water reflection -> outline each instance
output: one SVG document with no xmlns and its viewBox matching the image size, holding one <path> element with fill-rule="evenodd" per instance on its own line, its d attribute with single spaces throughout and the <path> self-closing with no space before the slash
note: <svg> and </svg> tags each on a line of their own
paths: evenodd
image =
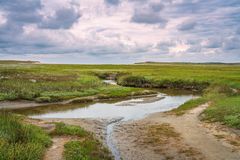
<svg viewBox="0 0 240 160">
<path fill-rule="evenodd" d="M 105 119 L 122 117 L 126 120 L 134 120 L 139 119 L 151 113 L 167 111 L 177 107 L 182 104 L 196 96 L 191 95 L 171 96 L 162 94 L 158 94 L 157 96 L 141 98 L 137 98 L 118 102 L 106 102 L 87 104 L 80 104 L 68 105 L 58 106 L 60 105 L 47 106 L 21 111 L 17 111 L 28 115 L 33 118 L 103 118 Z"/>
</svg>

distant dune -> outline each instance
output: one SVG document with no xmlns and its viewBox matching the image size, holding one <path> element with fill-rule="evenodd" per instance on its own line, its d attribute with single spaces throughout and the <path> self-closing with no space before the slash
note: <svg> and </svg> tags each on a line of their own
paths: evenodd
<svg viewBox="0 0 240 160">
<path fill-rule="evenodd" d="M 240 61 L 239 63 L 230 63 L 216 62 L 203 62 L 199 63 L 189 62 L 157 62 L 151 61 L 148 61 L 144 62 L 138 62 L 133 64 L 202 64 L 217 65 L 240 65 Z"/>
<path fill-rule="evenodd" d="M 0 60 L 0 64 L 40 64 L 40 62 L 38 61 L 26 61 L 12 60 Z"/>
</svg>

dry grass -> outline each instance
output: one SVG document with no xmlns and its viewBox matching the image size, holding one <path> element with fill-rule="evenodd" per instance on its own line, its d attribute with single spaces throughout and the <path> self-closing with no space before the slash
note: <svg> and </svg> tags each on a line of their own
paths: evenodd
<svg viewBox="0 0 240 160">
<path fill-rule="evenodd" d="M 173 139 L 179 141 L 181 140 L 180 134 L 176 132 L 175 132 L 174 128 L 169 125 L 171 124 L 164 123 L 159 125 L 154 125 L 148 126 L 147 131 L 147 136 L 146 136 L 144 141 L 148 143 L 149 142 L 150 142 L 154 143 L 158 145 L 160 144 L 164 144 L 168 143 L 170 139 Z"/>
</svg>

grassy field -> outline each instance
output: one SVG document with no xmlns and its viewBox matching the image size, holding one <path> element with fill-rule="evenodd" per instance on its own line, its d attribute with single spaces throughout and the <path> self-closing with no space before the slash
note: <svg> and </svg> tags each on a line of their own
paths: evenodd
<svg viewBox="0 0 240 160">
<path fill-rule="evenodd" d="M 9 113 L 5 112 L 0 112 L 0 160 L 38 160 L 43 159 L 44 154 L 48 147 L 52 144 L 51 137 L 58 136 L 65 136 L 72 137 L 77 140 L 71 141 L 65 144 L 64 158 L 67 160 L 112 160 L 112 157 L 109 151 L 94 137 L 92 133 L 86 131 L 79 126 L 75 126 L 67 125 L 63 123 L 56 123 L 53 131 L 47 134 L 42 128 L 30 124 L 26 124 L 24 121 L 26 117 L 23 117 Z"/>
<path fill-rule="evenodd" d="M 204 96 L 200 99 L 188 102 L 175 111 L 181 114 L 186 110 L 208 101 L 212 102 L 210 107 L 206 111 L 205 118 L 212 121 L 220 121 L 230 126 L 239 128 L 239 110 L 240 104 L 238 103 L 240 86 L 240 65 L 235 64 L 231 65 L 219 64 L 192 64 L 170 63 L 152 63 L 133 65 L 64 65 L 17 63 L 0 63 L 0 100 L 17 100 L 22 99 L 40 102 L 52 102 L 61 101 L 78 97 L 83 97 L 96 95 L 101 98 L 118 97 L 123 97 L 136 94 L 144 94 L 144 88 L 159 88 L 182 89 L 200 92 Z M 121 86 L 114 86 L 103 83 L 102 79 L 109 77 L 114 77 Z M 216 112 L 225 108 L 231 108 L 226 113 Z M 215 114 L 221 114 L 221 118 L 217 118 Z"/>
<path fill-rule="evenodd" d="M 31 125 L 23 123 L 23 118 L 8 113 L 4 113 L 0 112 L 0 159 L 3 160 L 37 160 L 42 159 L 44 153 L 47 147 L 51 146 L 51 141 L 50 136 L 45 133 L 42 129 L 33 125 Z"/>
</svg>

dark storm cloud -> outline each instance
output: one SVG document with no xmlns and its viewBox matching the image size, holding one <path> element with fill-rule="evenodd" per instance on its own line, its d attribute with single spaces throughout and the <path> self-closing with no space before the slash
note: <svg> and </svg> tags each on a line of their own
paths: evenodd
<svg viewBox="0 0 240 160">
<path fill-rule="evenodd" d="M 240 46 L 239 47 L 240 42 L 240 38 L 238 37 L 229 37 L 231 38 L 227 38 L 224 42 L 223 41 L 224 45 L 223 47 L 225 51 L 229 51 L 237 49 L 239 50 Z"/>
<path fill-rule="evenodd" d="M 112 5 L 118 5 L 120 2 L 120 0 L 105 0 L 106 3 Z"/>
<path fill-rule="evenodd" d="M 158 14 L 149 12 L 135 11 L 135 13 L 133 17 L 132 18 L 132 22 L 140 23 L 151 24 L 158 24 L 162 26 L 166 26 L 165 25 L 167 22 L 167 20 L 163 18 Z"/>
<path fill-rule="evenodd" d="M 161 42 L 157 44 L 156 48 L 157 48 L 162 52 L 166 52 L 167 54 L 170 50 L 170 47 L 172 47 L 176 46 L 176 43 L 172 41 L 164 41 L 166 42 Z"/>
<path fill-rule="evenodd" d="M 39 26 L 40 28 L 55 29 L 67 29 L 69 28 L 81 17 L 80 13 L 76 11 L 72 8 L 64 8 L 57 10 L 54 16 L 50 17 L 49 16 L 46 20 L 42 20 L 40 24 L 39 22 Z"/>
<path fill-rule="evenodd" d="M 131 21 L 136 23 L 151 24 L 157 24 L 162 27 L 164 27 L 167 23 L 168 21 L 164 18 L 161 15 L 161 11 L 163 10 L 164 6 L 163 4 L 159 3 L 151 3 L 146 6 L 137 8 L 136 8 L 133 15 L 131 19 Z"/>
<path fill-rule="evenodd" d="M 19 50 L 19 48 L 30 48 L 38 50 L 40 49 L 52 47 L 52 43 L 42 40 L 39 38 L 30 40 L 26 37 L 24 37 L 24 27 L 27 25 L 35 25 L 39 27 L 39 28 L 55 30 L 62 29 L 67 29 L 71 27 L 81 16 L 79 12 L 72 7 L 68 8 L 61 8 L 55 11 L 55 13 L 53 16 L 45 18 L 40 12 L 43 8 L 41 0 L 0 0 L 0 12 L 4 13 L 6 20 L 5 24 L 0 25 L 0 47 L 5 48 L 4 52 L 7 52 L 6 49 L 10 50 L 11 53 L 17 53 Z M 21 54 L 23 53 L 18 53 Z"/>
<path fill-rule="evenodd" d="M 40 27 L 48 29 L 66 29 L 71 27 L 73 23 L 75 23 L 80 16 L 81 16 L 80 13 L 72 8 L 62 8 L 58 10 L 56 10 L 54 15 L 50 17 L 46 20 L 40 12 L 40 11 L 43 7 L 40 0 L 14 0 L 8 1 L 4 0 L 0 0 L 0 9 L 6 12 L 7 16 L 7 20 L 8 26 L 13 26 L 9 29 L 18 27 L 17 31 L 20 31 L 22 27 L 26 24 L 36 24 Z"/>
<path fill-rule="evenodd" d="M 195 25 L 196 27 L 196 22 L 192 21 L 188 21 L 186 22 L 185 22 L 178 26 L 178 30 L 182 31 L 186 31 L 194 29 Z"/>
<path fill-rule="evenodd" d="M 38 11 L 42 8 L 40 0 L 12 0 L 8 1 L 4 0 L 0 0 L 0 9 L 7 12 L 7 15 L 8 23 L 15 23 L 15 24 L 20 26 L 25 23 L 31 23 L 38 22 L 41 20 L 41 16 Z"/>
<path fill-rule="evenodd" d="M 150 5 L 151 9 L 155 12 L 159 12 L 164 9 L 164 5 L 161 3 L 151 3 Z"/>
</svg>

